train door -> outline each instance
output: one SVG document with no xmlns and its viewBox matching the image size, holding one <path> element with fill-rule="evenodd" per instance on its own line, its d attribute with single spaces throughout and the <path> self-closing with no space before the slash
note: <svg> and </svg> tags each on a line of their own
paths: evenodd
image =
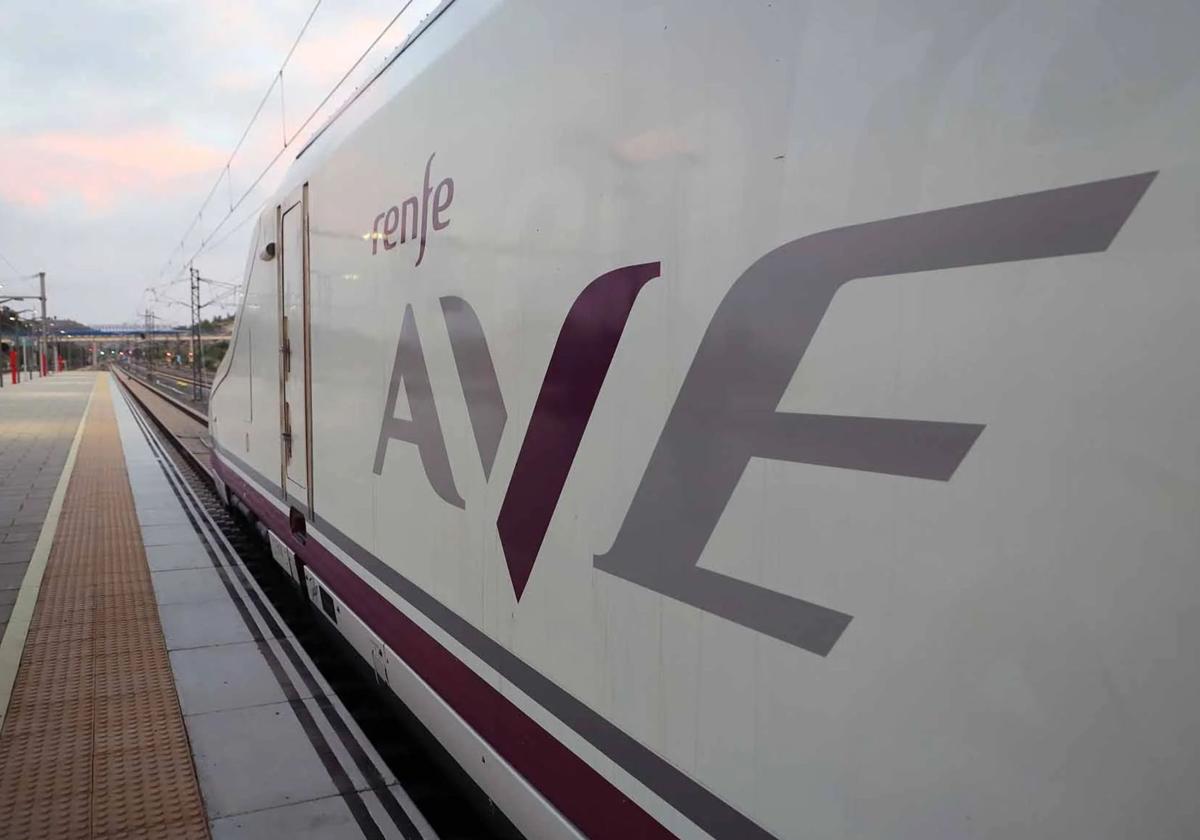
<svg viewBox="0 0 1200 840">
<path fill-rule="evenodd" d="M 309 300 L 307 184 L 280 205 L 280 244 L 281 380 L 283 485 L 289 502 L 308 514 L 312 508 L 310 418 L 311 414 L 310 379 L 308 374 Z"/>
</svg>

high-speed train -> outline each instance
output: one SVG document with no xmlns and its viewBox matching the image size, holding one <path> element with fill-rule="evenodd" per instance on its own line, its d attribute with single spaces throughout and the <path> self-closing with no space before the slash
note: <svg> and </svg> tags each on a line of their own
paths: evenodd
<svg viewBox="0 0 1200 840">
<path fill-rule="evenodd" d="M 1186 0 L 844 2 L 457 0 L 444 4 L 304 148 L 254 230 L 236 331 L 209 409 L 222 492 L 269 527 L 274 554 L 403 703 L 519 830 L 531 838 L 1184 838 L 1200 833 L 1200 82 L 1200 6 Z"/>
</svg>

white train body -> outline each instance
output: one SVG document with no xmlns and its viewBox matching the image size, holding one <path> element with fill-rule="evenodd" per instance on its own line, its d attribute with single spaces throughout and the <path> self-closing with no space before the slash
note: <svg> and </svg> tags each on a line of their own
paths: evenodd
<svg viewBox="0 0 1200 840">
<path fill-rule="evenodd" d="M 1200 386 L 1200 246 L 1200 17 L 1194 3 L 989 3 L 583 3 L 456 0 L 304 150 L 257 227 L 235 337 L 210 403 L 219 474 L 274 530 L 390 685 L 528 836 L 779 838 L 1184 838 L 1200 826 Z"/>
</svg>

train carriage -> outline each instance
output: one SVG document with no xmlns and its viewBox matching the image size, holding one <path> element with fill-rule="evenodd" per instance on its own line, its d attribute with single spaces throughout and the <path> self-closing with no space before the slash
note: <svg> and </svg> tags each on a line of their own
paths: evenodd
<svg viewBox="0 0 1200 840">
<path fill-rule="evenodd" d="M 989 3 L 587 3 L 447 1 L 298 155 L 276 197 L 257 220 L 234 337 L 211 394 L 210 424 L 223 491 L 270 528 L 275 554 L 402 701 L 528 837 L 841 838 L 1194 836 L 1200 780 L 1200 459 L 1196 448 L 1200 91 L 1197 7 L 1183 2 Z"/>
</svg>

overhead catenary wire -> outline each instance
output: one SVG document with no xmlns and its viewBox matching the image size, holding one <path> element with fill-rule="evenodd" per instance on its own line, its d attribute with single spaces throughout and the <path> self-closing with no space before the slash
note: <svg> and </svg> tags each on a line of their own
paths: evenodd
<svg viewBox="0 0 1200 840">
<path fill-rule="evenodd" d="M 371 43 L 359 56 L 304 120 L 290 135 L 286 135 L 283 144 L 251 184 L 239 197 L 229 210 L 213 228 L 184 263 L 191 263 L 203 253 L 225 242 L 233 232 L 232 230 L 215 243 L 212 238 L 252 193 L 302 132 L 306 129 L 334 95 L 374 49 L 386 34 L 412 4 L 415 0 L 408 0 L 383 28 Z M 234 230 L 242 227 L 251 219 L 255 217 L 269 199 L 264 199 L 253 212 L 249 214 L 238 223 Z"/>
<path fill-rule="evenodd" d="M 235 225 L 224 232 L 220 238 L 214 241 L 210 239 L 207 246 L 207 250 L 213 250 L 219 247 L 230 238 L 244 227 L 249 222 L 257 218 L 262 210 L 270 200 L 269 196 L 260 202 L 245 216 Z"/>
<path fill-rule="evenodd" d="M 186 231 L 175 254 L 182 254 L 186 241 L 202 218 L 223 178 L 226 182 L 230 197 L 229 208 L 204 236 L 192 254 L 178 263 L 180 272 L 201 255 L 221 245 L 259 213 L 269 199 L 264 199 L 256 208 L 218 238 L 216 236 L 258 187 L 300 135 L 312 122 L 411 6 L 414 0 L 407 0 L 305 118 L 293 131 L 287 132 L 285 122 L 281 145 L 247 188 L 234 199 L 230 166 L 277 85 L 282 85 L 282 75 L 320 4 L 318 0 L 280 67 L 273 77 L 251 119 L 222 170 Z M 160 282 L 177 258 L 173 255 L 163 267 L 159 275 Z M 183 280 L 181 276 L 173 280 L 155 285 L 168 286 Z M 281 120 L 283 102 L 281 89 Z"/>
<path fill-rule="evenodd" d="M 240 282 L 230 281 L 223 281 L 200 277 L 201 282 L 207 283 L 211 285 L 235 289 L 240 288 L 242 284 Z"/>
<path fill-rule="evenodd" d="M 200 282 L 208 285 L 213 288 L 213 296 L 207 301 L 201 304 L 201 308 L 220 304 L 235 298 L 240 294 L 243 286 L 239 279 L 240 274 L 229 280 L 218 280 L 201 276 L 196 277 Z M 162 294 L 163 289 L 177 284 L 186 278 L 181 277 L 164 286 L 148 287 L 144 292 L 157 304 L 165 304 L 169 307 L 174 306 L 191 306 L 188 302 Z"/>
<path fill-rule="evenodd" d="M 25 279 L 35 275 L 29 275 L 20 271 L 1 251 L 0 254 L 0 258 L 8 267 L 13 273 L 13 279 Z"/>
<path fill-rule="evenodd" d="M 316 0 L 305 21 L 291 45 L 280 66 L 273 76 L 267 88 L 224 165 L 181 238 L 179 248 L 174 250 L 160 271 L 160 278 L 169 268 L 177 251 L 182 251 L 187 238 L 195 228 L 223 179 L 227 180 L 232 192 L 231 167 L 233 162 L 270 97 L 277 84 L 282 84 L 282 75 L 306 32 L 323 0 Z"/>
<path fill-rule="evenodd" d="M 210 306 L 222 304 L 232 300 L 236 300 L 241 291 L 240 287 L 235 289 L 230 289 L 223 293 L 219 294 L 202 304 L 202 308 Z"/>
</svg>

